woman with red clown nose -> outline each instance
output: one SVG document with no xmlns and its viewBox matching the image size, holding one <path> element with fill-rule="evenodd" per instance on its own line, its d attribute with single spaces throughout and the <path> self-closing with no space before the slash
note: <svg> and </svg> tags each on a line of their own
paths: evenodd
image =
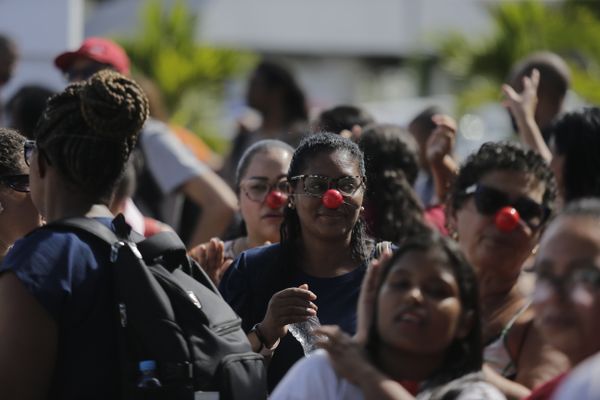
<svg viewBox="0 0 600 400">
<path fill-rule="evenodd" d="M 288 201 L 288 189 L 287 172 L 294 149 L 285 142 L 270 139 L 256 142 L 245 151 L 240 159 L 236 172 L 235 187 L 240 209 L 241 220 L 239 234 L 232 239 L 224 242 L 214 237 L 211 241 L 194 247 L 189 253 L 203 267 L 214 283 L 218 285 L 222 275 L 227 269 L 235 258 L 245 250 L 267 244 L 279 242 L 280 238 L 280 227 L 283 220 L 283 213 Z"/>
<path fill-rule="evenodd" d="M 467 259 L 476 270 L 480 289 L 480 301 L 482 313 L 484 350 L 484 371 L 490 381 L 498 387 L 510 398 L 521 398 L 527 396 L 531 389 L 561 373 L 568 365 L 566 358 L 544 341 L 537 327 L 533 325 L 534 312 L 527 294 L 522 289 L 525 276 L 522 272 L 523 264 L 534 251 L 542 231 L 549 218 L 556 192 L 554 179 L 548 165 L 536 152 L 524 150 L 516 145 L 508 143 L 485 143 L 476 153 L 468 157 L 462 166 L 451 190 L 447 208 L 449 229 L 457 240 Z"/>
<path fill-rule="evenodd" d="M 225 274 L 219 286 L 223 296 L 241 317 L 254 349 L 272 357 L 268 369 L 268 380 L 271 391 L 295 362 L 304 355 L 301 345 L 288 331 L 288 325 L 304 321 L 316 315 L 322 324 L 336 324 L 349 334 L 354 334 L 356 327 L 356 307 L 361 283 L 374 249 L 373 243 L 366 238 L 361 217 L 365 185 L 365 171 L 363 154 L 355 143 L 338 135 L 324 133 L 307 136 L 294 153 L 288 174 L 290 188 L 289 201 L 284 213 L 280 243 L 247 251 L 241 254 Z"/>
</svg>

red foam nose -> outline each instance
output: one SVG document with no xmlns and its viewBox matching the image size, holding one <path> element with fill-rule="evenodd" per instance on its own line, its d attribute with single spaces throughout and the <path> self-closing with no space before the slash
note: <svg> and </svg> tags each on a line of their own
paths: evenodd
<svg viewBox="0 0 600 400">
<path fill-rule="evenodd" d="M 502 208 L 496 213 L 495 218 L 495 222 L 496 226 L 500 231 L 505 232 L 509 232 L 515 229 L 519 224 L 520 217 L 518 212 L 515 208 L 507 206 Z"/>
<path fill-rule="evenodd" d="M 323 194 L 322 202 L 324 206 L 330 209 L 336 209 L 342 205 L 343 201 L 343 197 L 340 192 L 334 189 L 329 189 Z"/>
<path fill-rule="evenodd" d="M 286 203 L 288 196 L 279 191 L 271 191 L 268 195 L 266 199 L 266 203 L 269 208 L 273 209 L 277 209 L 282 207 L 285 203 Z"/>
</svg>

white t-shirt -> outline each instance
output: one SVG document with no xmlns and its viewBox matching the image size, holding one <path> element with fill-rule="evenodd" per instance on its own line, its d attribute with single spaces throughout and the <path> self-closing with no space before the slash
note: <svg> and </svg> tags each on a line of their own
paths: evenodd
<svg viewBox="0 0 600 400">
<path fill-rule="evenodd" d="M 282 380 L 268 399 L 273 400 L 365 400 L 360 388 L 354 385 L 345 379 L 338 376 L 332 367 L 326 352 L 322 350 L 317 350 L 308 357 L 303 358 L 294 365 Z M 457 396 L 454 400 L 505 400 L 504 396 L 493 386 L 485 382 L 477 382 L 470 385 Z M 420 400 L 428 399 L 422 395 L 416 397 Z"/>
<path fill-rule="evenodd" d="M 600 353 L 589 358 L 574 369 L 557 389 L 552 399 L 555 400 L 593 400 L 600 399 Z"/>
</svg>

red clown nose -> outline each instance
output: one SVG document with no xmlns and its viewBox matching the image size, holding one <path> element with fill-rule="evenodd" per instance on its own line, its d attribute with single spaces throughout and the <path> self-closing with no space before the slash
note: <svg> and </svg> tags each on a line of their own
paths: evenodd
<svg viewBox="0 0 600 400">
<path fill-rule="evenodd" d="M 322 198 L 322 202 L 325 207 L 331 209 L 336 209 L 340 207 L 343 202 L 343 197 L 340 192 L 334 189 L 328 189 L 324 194 Z"/>
<path fill-rule="evenodd" d="M 279 191 L 272 191 L 267 195 L 266 202 L 267 206 L 272 209 L 278 209 L 283 206 L 286 202 L 288 197 L 283 193 Z"/>
<path fill-rule="evenodd" d="M 500 231 L 505 232 L 509 232 L 515 229 L 519 225 L 520 217 L 518 212 L 515 208 L 507 206 L 502 208 L 496 213 L 495 218 L 495 222 L 496 226 Z"/>
</svg>

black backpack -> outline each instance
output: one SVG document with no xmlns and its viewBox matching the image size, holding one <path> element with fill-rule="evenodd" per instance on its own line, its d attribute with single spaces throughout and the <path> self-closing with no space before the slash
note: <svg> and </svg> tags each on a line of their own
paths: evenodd
<svg viewBox="0 0 600 400">
<path fill-rule="evenodd" d="M 74 232 L 84 238 L 87 234 L 93 240 L 102 240 L 110 250 L 110 260 L 115 291 L 115 322 L 118 332 L 122 399 L 214 399 L 226 400 L 249 399 L 267 399 L 266 373 L 262 356 L 253 352 L 245 334 L 241 328 L 241 320 L 222 298 L 213 283 L 199 266 L 187 256 L 186 249 L 177 235 L 169 232 L 161 233 L 146 239 L 132 232 L 120 214 L 113 221 L 117 234 L 97 220 L 86 218 L 70 218 L 48 224 L 44 229 L 58 230 Z M 139 361 L 154 360 L 157 367 L 156 375 L 162 386 L 154 389 L 139 389 L 137 384 L 140 378 Z M 219 397 L 212 394 L 203 392 L 219 392 Z"/>
</svg>

